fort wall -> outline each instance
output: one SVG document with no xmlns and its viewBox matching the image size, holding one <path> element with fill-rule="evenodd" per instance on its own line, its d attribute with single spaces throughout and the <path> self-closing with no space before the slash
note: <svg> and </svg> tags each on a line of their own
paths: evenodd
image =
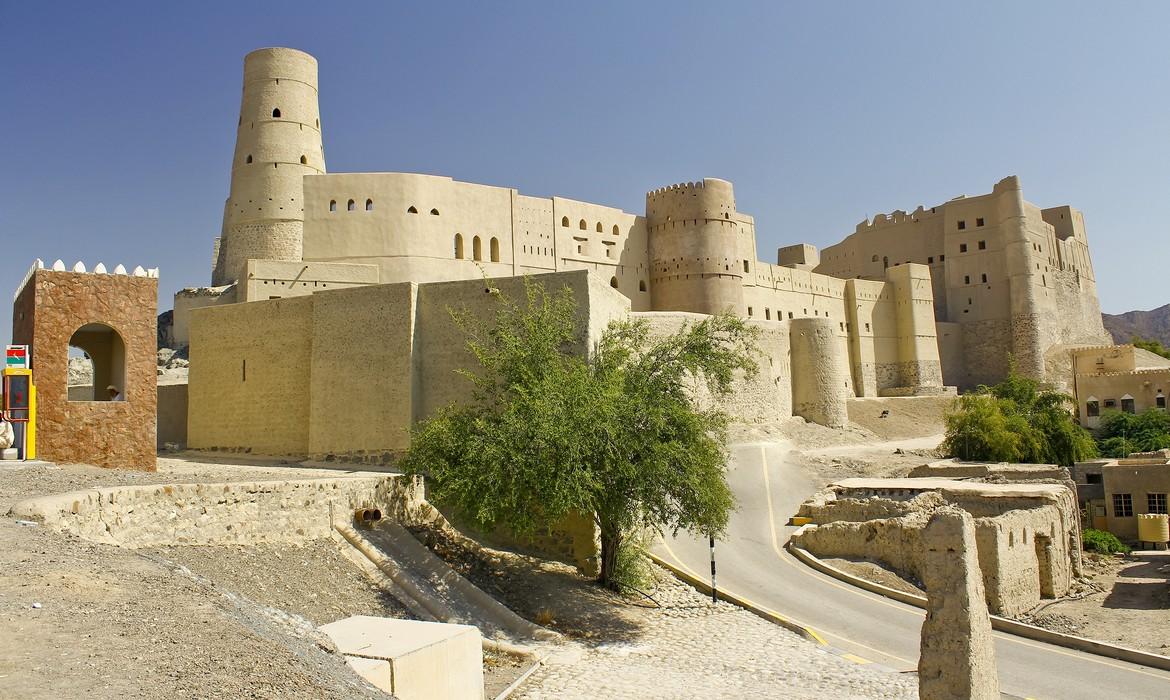
<svg viewBox="0 0 1170 700">
<path fill-rule="evenodd" d="M 790 321 L 792 395 L 792 412 L 813 422 L 832 427 L 848 426 L 847 397 L 854 395 L 848 365 L 848 354 L 844 338 L 839 335 L 836 324 L 829 319 L 806 318 Z"/>
</svg>

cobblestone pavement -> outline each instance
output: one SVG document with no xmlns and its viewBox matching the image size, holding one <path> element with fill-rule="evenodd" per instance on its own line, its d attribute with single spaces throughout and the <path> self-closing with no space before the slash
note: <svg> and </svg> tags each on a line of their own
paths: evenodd
<svg viewBox="0 0 1170 700">
<path fill-rule="evenodd" d="M 655 596 L 664 608 L 646 617 L 646 623 L 634 637 L 590 643 L 573 643 L 556 649 L 544 665 L 512 697 L 529 700 L 546 700 L 570 698 L 761 698 L 908 699 L 917 698 L 917 680 L 914 676 L 881 671 L 843 659 L 783 628 L 725 602 L 714 604 L 683 583 L 674 581 L 660 587 Z"/>
</svg>

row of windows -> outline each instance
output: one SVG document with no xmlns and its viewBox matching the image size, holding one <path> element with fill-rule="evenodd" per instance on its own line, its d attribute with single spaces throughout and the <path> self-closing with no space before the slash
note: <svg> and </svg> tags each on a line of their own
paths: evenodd
<svg viewBox="0 0 1170 700">
<path fill-rule="evenodd" d="M 299 161 L 302 165 L 308 165 L 308 161 L 307 156 L 301 154 Z M 253 156 L 250 154 L 248 154 L 245 160 L 246 164 L 253 164 Z M 277 163 L 274 163 L 274 167 L 276 167 Z"/>
<path fill-rule="evenodd" d="M 347 201 L 346 211 L 355 211 L 357 207 L 355 200 L 351 199 Z M 372 211 L 374 207 L 373 199 L 367 199 L 365 203 L 365 211 Z M 338 205 L 336 200 L 329 200 L 329 212 L 336 212 Z M 407 209 L 407 213 L 414 214 L 419 213 L 416 207 L 412 205 Z M 440 215 L 440 211 L 432 207 L 430 214 L 436 216 Z"/>
<path fill-rule="evenodd" d="M 1112 501 L 1114 517 L 1130 517 L 1134 516 L 1132 498 L 1132 494 L 1126 493 L 1112 494 Z M 1153 514 L 1167 514 L 1167 493 L 1147 493 L 1147 512 Z"/>
<path fill-rule="evenodd" d="M 274 108 L 271 113 L 272 117 L 278 119 L 282 117 L 281 112 L 279 108 Z M 320 122 L 319 118 L 315 119 L 315 124 L 316 128 L 320 129 Z M 238 125 L 242 127 L 242 113 L 238 121 Z M 254 126 L 254 122 L 252 122 L 252 126 Z"/>
<path fill-rule="evenodd" d="M 770 307 L 765 307 L 765 320 L 772 320 L 772 312 Z M 784 314 L 783 310 L 777 308 L 776 313 L 776 320 L 783 320 Z M 754 309 L 750 305 L 747 309 L 747 315 L 751 318 L 754 314 Z M 788 319 L 794 319 L 794 313 L 790 311 L 787 314 Z M 820 316 L 819 310 L 814 309 L 814 316 Z M 824 318 L 831 318 L 830 313 L 826 311 Z M 803 308 L 803 315 L 807 317 L 807 308 Z M 869 331 L 869 324 L 866 324 L 866 330 Z M 842 324 L 842 330 L 844 330 L 844 324 Z"/>
<path fill-rule="evenodd" d="M 584 219 L 580 219 L 578 226 L 580 230 L 588 230 L 588 222 Z M 561 226 L 566 228 L 570 227 L 570 219 L 566 216 L 562 218 Z M 603 233 L 604 229 L 603 225 L 599 220 L 594 228 L 597 233 Z M 616 223 L 612 228 L 612 235 L 620 235 L 620 228 Z"/>
<path fill-rule="evenodd" d="M 1099 417 L 1102 406 L 1100 401 L 1095 400 L 1088 400 L 1086 403 L 1086 416 L 1091 417 Z M 1127 395 L 1120 400 L 1120 410 L 1125 413 L 1136 414 L 1135 400 Z M 1159 409 L 1167 409 L 1166 397 L 1160 390 L 1155 398 L 1155 406 Z M 1110 398 L 1104 400 L 1104 404 L 1103 408 L 1106 410 L 1117 410 L 1117 400 Z"/>
<path fill-rule="evenodd" d="M 986 240 L 980 240 L 976 243 L 979 250 L 986 250 Z M 962 242 L 959 247 L 959 253 L 966 253 L 968 250 L 968 244 Z"/>
<path fill-rule="evenodd" d="M 889 268 L 889 257 L 884 255 L 881 259 L 883 263 L 883 268 Z M 928 264 L 934 264 L 934 258 L 932 255 L 927 258 Z M 871 262 L 877 262 L 879 258 L 875 253 L 871 258 Z M 939 255 L 939 262 L 945 261 L 945 255 Z M 745 260 L 745 271 L 747 271 L 747 264 Z M 910 259 L 904 262 L 910 264 Z M 895 266 L 898 266 L 902 263 L 895 263 Z"/>
<path fill-rule="evenodd" d="M 988 278 L 986 273 L 981 273 L 981 283 L 988 283 Z M 971 284 L 971 277 L 968 275 L 964 275 L 964 284 L 967 285 Z"/>
<path fill-rule="evenodd" d="M 612 276 L 610 282 L 610 286 L 615 289 L 619 289 L 618 280 L 616 276 Z M 640 280 L 639 285 L 638 292 L 647 292 L 647 286 L 645 280 Z"/>
<path fill-rule="evenodd" d="M 462 234 L 457 233 L 454 238 L 454 255 L 456 259 L 465 259 L 464 244 L 464 240 Z M 500 248 L 498 238 L 492 237 L 489 242 L 489 253 L 491 262 L 500 262 Z M 482 244 L 480 236 L 474 236 L 472 240 L 472 259 L 476 261 L 482 261 Z"/>
<path fill-rule="evenodd" d="M 985 225 L 985 221 L 983 217 L 978 217 L 975 221 L 976 227 L 982 227 Z M 958 230 L 966 230 L 966 220 L 959 220 L 957 223 Z"/>
</svg>

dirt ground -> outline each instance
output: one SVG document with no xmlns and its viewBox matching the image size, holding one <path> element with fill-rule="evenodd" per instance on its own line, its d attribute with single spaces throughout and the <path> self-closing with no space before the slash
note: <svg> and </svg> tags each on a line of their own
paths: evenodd
<svg viewBox="0 0 1170 700">
<path fill-rule="evenodd" d="M 389 697 L 358 678 L 315 626 L 357 614 L 408 617 L 401 605 L 377 587 L 328 540 L 291 545 L 161 547 L 136 551 L 92 543 L 0 516 L 0 660 L 0 697 L 17 699 L 50 697 L 127 698 L 380 698 Z M 21 498 L 98 486 L 333 476 L 337 471 L 294 469 L 276 462 L 254 465 L 216 463 L 185 458 L 161 459 L 158 473 L 123 472 L 86 466 L 0 466 L 0 515 Z M 486 654 L 485 685 L 492 696 L 524 671 L 520 662 L 510 656 Z"/>
</svg>

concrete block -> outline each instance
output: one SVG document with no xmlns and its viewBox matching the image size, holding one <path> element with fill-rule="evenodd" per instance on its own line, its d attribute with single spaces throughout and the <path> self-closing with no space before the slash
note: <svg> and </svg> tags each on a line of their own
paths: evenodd
<svg viewBox="0 0 1170 700">
<path fill-rule="evenodd" d="M 340 652 L 348 657 L 385 661 L 389 664 L 392 688 L 388 690 L 402 700 L 483 699 L 482 640 L 479 630 L 472 626 L 364 616 L 355 616 L 324 625 L 320 629 L 332 639 Z M 375 667 L 366 666 L 372 673 Z"/>
<path fill-rule="evenodd" d="M 347 663 L 358 675 L 374 686 L 388 693 L 393 694 L 393 670 L 389 662 L 385 660 L 351 656 L 345 656 Z"/>
</svg>

